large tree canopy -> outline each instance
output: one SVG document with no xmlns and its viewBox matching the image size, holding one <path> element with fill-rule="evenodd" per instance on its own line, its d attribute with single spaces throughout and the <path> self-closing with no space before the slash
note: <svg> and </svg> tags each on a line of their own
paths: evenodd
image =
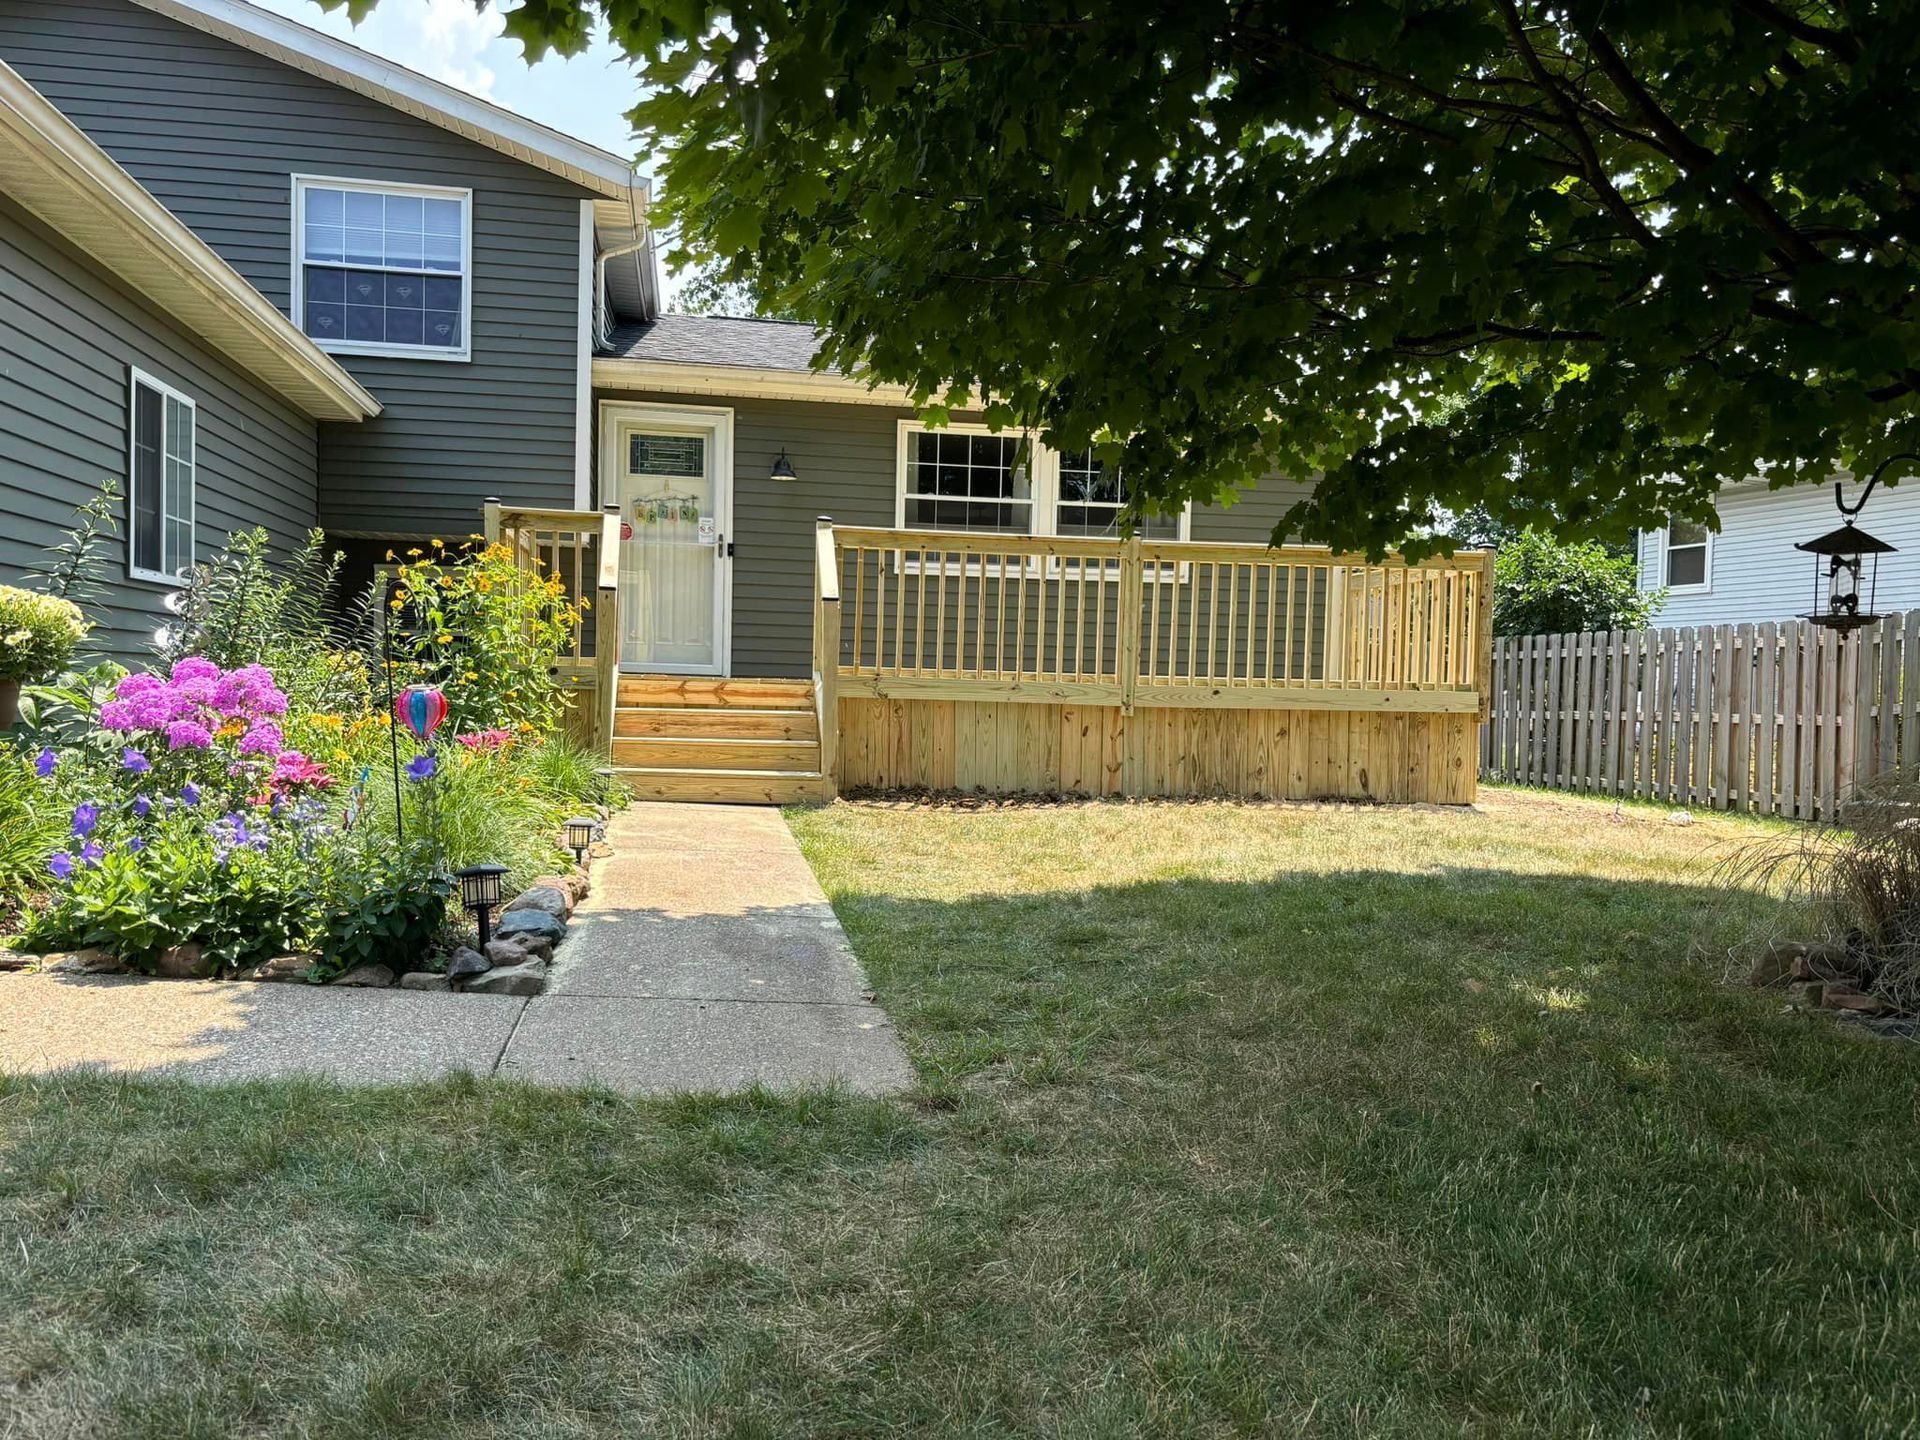
<svg viewBox="0 0 1920 1440">
<path fill-rule="evenodd" d="M 994 419 L 1037 426 L 1052 445 L 1073 450 L 1102 435 L 1151 503 L 1210 497 L 1271 470 L 1326 477 L 1289 522 L 1308 537 L 1376 551 L 1477 504 L 1503 522 L 1613 538 L 1678 513 L 1705 520 L 1717 484 L 1758 471 L 1803 482 L 1919 442 L 1920 5 L 1869 0 L 1115 0 L 733 0 L 519 0 L 506 22 L 532 48 L 579 49 L 600 17 L 641 65 L 640 128 L 663 160 L 661 207 L 682 263 L 701 263 L 824 328 L 824 359 L 947 400 L 975 390 L 995 398 Z"/>
</svg>

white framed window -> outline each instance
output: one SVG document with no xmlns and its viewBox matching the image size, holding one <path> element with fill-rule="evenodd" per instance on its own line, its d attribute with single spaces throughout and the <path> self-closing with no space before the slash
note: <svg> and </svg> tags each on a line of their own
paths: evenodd
<svg viewBox="0 0 1920 1440">
<path fill-rule="evenodd" d="M 177 585 L 194 562 L 196 443 L 197 406 L 192 398 L 137 368 L 130 371 L 128 487 L 129 574 L 132 578 Z"/>
<path fill-rule="evenodd" d="M 1703 524 L 1675 519 L 1661 535 L 1661 562 L 1657 584 L 1676 592 L 1703 591 L 1710 587 L 1711 571 L 1712 532 Z"/>
<path fill-rule="evenodd" d="M 896 525 L 903 529 L 982 534 L 1119 538 L 1119 519 L 1128 498 L 1124 482 L 1090 454 L 1062 455 L 1018 433 L 997 433 L 982 424 L 952 424 L 935 428 L 904 419 L 898 425 Z M 1170 540 L 1187 538 L 1190 505 L 1175 517 L 1148 517 L 1139 528 L 1144 538 Z"/>
<path fill-rule="evenodd" d="M 466 361 L 470 358 L 472 192 L 468 190 L 295 175 L 293 201 L 293 313 L 304 332 L 329 353 Z"/>
</svg>

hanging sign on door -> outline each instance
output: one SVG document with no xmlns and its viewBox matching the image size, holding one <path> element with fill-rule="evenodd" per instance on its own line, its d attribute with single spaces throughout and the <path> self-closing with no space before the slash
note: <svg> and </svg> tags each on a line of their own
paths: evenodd
<svg viewBox="0 0 1920 1440">
<path fill-rule="evenodd" d="M 698 519 L 697 532 L 698 543 L 705 545 L 710 545 L 715 543 L 717 536 L 716 518 L 712 516 L 704 515 Z"/>
</svg>

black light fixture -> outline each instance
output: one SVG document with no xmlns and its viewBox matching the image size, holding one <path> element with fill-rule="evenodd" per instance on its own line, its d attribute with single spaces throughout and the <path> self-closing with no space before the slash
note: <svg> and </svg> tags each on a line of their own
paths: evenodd
<svg viewBox="0 0 1920 1440">
<path fill-rule="evenodd" d="M 573 850 L 577 864 L 583 864 L 586 851 L 594 841 L 597 823 L 594 819 L 576 817 L 567 821 L 565 825 L 567 847 Z"/>
<path fill-rule="evenodd" d="M 789 481 L 797 479 L 797 474 L 783 446 L 781 451 L 772 464 L 770 478 L 776 481 Z"/>
<path fill-rule="evenodd" d="M 503 897 L 503 878 L 507 872 L 507 866 L 496 864 L 482 864 L 464 868 L 456 872 L 463 907 L 474 915 L 477 924 L 480 949 L 484 949 L 490 937 L 490 911 L 501 904 Z"/>
<path fill-rule="evenodd" d="M 1845 502 L 1843 482 L 1835 481 L 1835 503 L 1843 518 L 1843 525 L 1812 540 L 1795 544 L 1795 548 L 1815 556 L 1813 608 L 1804 618 L 1816 625 L 1845 632 L 1873 623 L 1882 617 L 1874 612 L 1879 556 L 1898 552 L 1896 547 L 1858 528 L 1853 519 L 1864 506 L 1884 472 L 1898 460 L 1920 461 L 1920 455 L 1904 453 L 1887 458 L 1872 472 L 1857 502 L 1850 506 Z M 1864 606 L 1860 592 L 1863 569 L 1868 580 Z"/>
</svg>

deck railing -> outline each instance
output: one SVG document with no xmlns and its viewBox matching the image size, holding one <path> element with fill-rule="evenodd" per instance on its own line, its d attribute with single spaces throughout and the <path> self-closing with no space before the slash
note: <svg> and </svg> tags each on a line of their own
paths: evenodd
<svg viewBox="0 0 1920 1440">
<path fill-rule="evenodd" d="M 818 533 L 814 671 L 848 697 L 990 700 L 1145 706 L 1485 713 L 1491 634 L 1491 555 L 1472 551 L 1417 563 L 1337 555 L 1319 548 L 1056 537 L 1040 538 L 835 527 L 823 519 Z"/>
<path fill-rule="evenodd" d="M 543 580 L 550 575 L 559 576 L 571 601 L 588 600 L 571 644 L 556 668 L 556 676 L 571 693 L 570 727 L 579 741 L 601 753 L 610 753 L 617 690 L 620 626 L 618 581 L 620 520 L 617 511 L 564 511 L 511 506 L 489 499 L 483 507 L 484 539 L 510 547 L 523 574 Z"/>
</svg>

